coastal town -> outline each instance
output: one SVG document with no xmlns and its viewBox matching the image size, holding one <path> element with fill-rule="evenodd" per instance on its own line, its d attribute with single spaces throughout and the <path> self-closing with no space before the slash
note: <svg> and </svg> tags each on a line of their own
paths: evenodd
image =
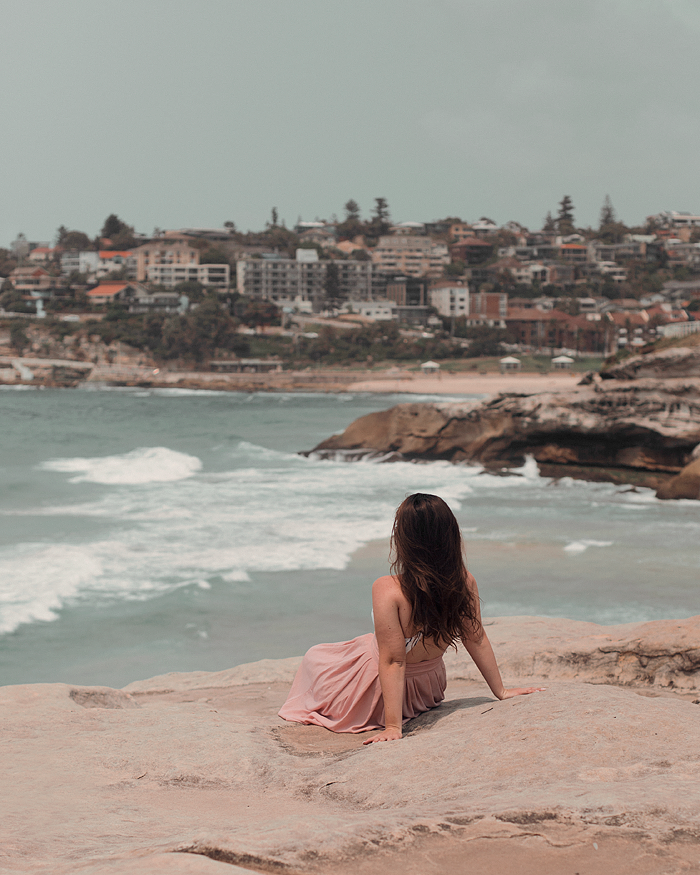
<svg viewBox="0 0 700 875">
<path fill-rule="evenodd" d="M 145 369 L 183 367 L 218 373 L 280 372 L 291 368 L 369 366 L 384 362 L 423 365 L 426 373 L 448 363 L 496 356 L 503 370 L 520 368 L 522 357 L 549 357 L 555 370 L 586 359 L 601 359 L 647 350 L 662 338 L 683 338 L 700 330 L 700 215 L 670 210 L 648 217 L 643 225 L 631 228 L 618 221 L 610 198 L 605 198 L 597 229 L 575 227 L 573 200 L 564 195 L 554 216 L 548 213 L 541 229 L 531 230 L 512 220 L 501 226 L 490 219 L 391 222 L 387 200 L 377 197 L 370 218 L 363 220 L 356 201 L 346 202 L 344 219 L 299 221 L 289 230 L 274 209 L 264 231 L 241 233 L 231 221 L 218 228 L 155 229 L 150 236 L 140 233 L 112 213 L 96 237 L 61 226 L 54 241 L 32 241 L 21 233 L 0 255 L 0 377 L 4 382 L 27 379 L 31 366 L 11 363 L 24 357 L 72 362 L 96 365 L 120 364 Z"/>
</svg>

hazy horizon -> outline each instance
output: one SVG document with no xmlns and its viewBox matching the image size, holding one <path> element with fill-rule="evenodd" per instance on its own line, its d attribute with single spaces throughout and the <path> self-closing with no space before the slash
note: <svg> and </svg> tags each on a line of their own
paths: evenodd
<svg viewBox="0 0 700 875">
<path fill-rule="evenodd" d="M 331 0 L 237 2 L 212 0 L 195 8 L 181 0 L 124 1 L 117 9 L 103 0 L 42 1 L 6 8 L 0 70 L 5 86 L 0 97 L 3 208 L 0 212 L 0 246 L 7 246 L 20 231 L 33 240 L 53 240 L 60 224 L 95 235 L 112 211 L 144 234 L 156 227 L 220 226 L 229 219 L 242 231 L 262 229 L 274 205 L 286 224 L 343 214 L 343 204 L 352 197 L 367 217 L 377 196 L 387 198 L 394 221 L 431 220 L 454 214 L 471 221 L 485 214 L 500 224 L 512 219 L 537 229 L 566 193 L 572 197 L 578 226 L 596 226 L 603 199 L 609 195 L 620 219 L 633 226 L 662 209 L 700 211 L 695 149 L 700 130 L 694 61 L 700 24 L 700 5 L 689 0 L 530 0 L 438 0 L 430 5 L 411 0 L 358 1 L 350 6 Z"/>
</svg>

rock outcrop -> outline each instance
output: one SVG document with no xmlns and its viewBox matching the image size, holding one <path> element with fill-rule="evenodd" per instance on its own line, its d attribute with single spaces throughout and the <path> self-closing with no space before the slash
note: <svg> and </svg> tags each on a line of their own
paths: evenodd
<svg viewBox="0 0 700 875">
<path fill-rule="evenodd" d="M 312 452 L 326 455 L 344 451 L 398 454 L 408 459 L 427 458 L 477 462 L 489 467 L 520 466 L 528 455 L 533 456 L 545 476 L 570 476 L 647 486 L 656 488 L 677 474 L 690 462 L 693 449 L 700 443 L 700 380 L 679 379 L 614 381 L 578 387 L 565 393 L 543 393 L 528 395 L 505 394 L 480 403 L 409 403 L 359 418 L 342 432 L 320 443 Z"/>
<path fill-rule="evenodd" d="M 508 684 L 543 681 L 547 691 L 502 702 L 494 700 L 465 655 L 448 655 L 448 698 L 440 707 L 411 721 L 402 742 L 362 747 L 363 736 L 335 735 L 320 728 L 286 724 L 276 716 L 300 660 L 264 661 L 216 673 L 172 674 L 128 685 L 124 690 L 43 684 L 0 688 L 3 752 L 0 764 L 1 871 L 55 874 L 269 872 L 410 875 L 456 869 L 467 854 L 474 872 L 509 871 L 514 854 L 523 873 L 573 871 L 640 873 L 690 871 L 700 858 L 700 616 L 688 619 L 613 627 L 544 618 L 503 618 L 490 621 L 488 629 Z"/>
<path fill-rule="evenodd" d="M 689 347 L 675 347 L 650 354 L 634 356 L 617 365 L 603 369 L 599 375 L 604 379 L 629 380 L 644 378 L 660 379 L 677 378 L 700 378 L 700 345 Z"/>
</svg>

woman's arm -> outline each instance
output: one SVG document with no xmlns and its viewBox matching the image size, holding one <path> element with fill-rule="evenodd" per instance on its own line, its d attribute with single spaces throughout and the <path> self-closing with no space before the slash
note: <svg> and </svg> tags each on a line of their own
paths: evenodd
<svg viewBox="0 0 700 875">
<path fill-rule="evenodd" d="M 472 636 L 465 634 L 462 638 L 462 642 L 494 695 L 500 700 L 545 690 L 543 687 L 519 688 L 505 689 L 491 643 L 481 622 L 478 590 L 475 579 L 470 574 L 467 581 L 474 595 L 480 629 L 480 637 Z"/>
<path fill-rule="evenodd" d="M 396 581 L 387 575 L 375 581 L 372 590 L 375 632 L 379 653 L 379 678 L 383 696 L 385 717 L 385 729 L 362 743 L 366 744 L 400 739 L 402 735 L 402 720 L 405 674 L 405 637 L 400 623 Z"/>
</svg>

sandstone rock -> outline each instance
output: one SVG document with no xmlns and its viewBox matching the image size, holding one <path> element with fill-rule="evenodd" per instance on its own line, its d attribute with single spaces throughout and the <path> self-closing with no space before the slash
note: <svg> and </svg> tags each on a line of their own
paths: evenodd
<svg viewBox="0 0 700 875">
<path fill-rule="evenodd" d="M 567 393 L 509 394 L 480 403 L 409 403 L 362 417 L 350 424 L 342 435 L 335 435 L 319 444 L 312 452 L 328 456 L 340 451 L 398 453 L 407 458 L 438 458 L 479 462 L 489 466 L 520 466 L 530 454 L 554 476 L 584 476 L 589 470 L 591 479 L 602 479 L 601 472 L 609 470 L 608 480 L 656 486 L 682 470 L 700 439 L 700 380 L 608 381 L 602 385 L 579 387 Z M 648 473 L 647 481 L 634 476 Z"/>
<path fill-rule="evenodd" d="M 620 364 L 605 369 L 599 374 L 603 379 L 630 380 L 647 377 L 656 379 L 700 377 L 700 346 L 694 347 L 677 347 L 650 354 L 635 356 L 625 360 Z"/>
<path fill-rule="evenodd" d="M 217 673 L 173 674 L 131 685 L 124 691 L 52 683 L 0 688 L 3 754 L 0 760 L 0 872 L 100 875 L 127 873 L 258 871 L 398 874 L 453 870 L 467 855 L 479 872 L 508 871 L 516 854 L 520 873 L 572 871 L 634 873 L 690 871 L 700 858 L 700 708 L 690 700 L 698 688 L 700 618 L 685 620 L 610 627 L 541 618 L 506 618 L 493 621 L 488 629 L 509 684 L 548 677 L 546 692 L 498 703 L 474 676 L 465 656 L 449 657 L 448 699 L 438 708 L 412 721 L 402 742 L 362 747 L 362 736 L 335 735 L 319 728 L 287 724 L 276 717 L 297 660 L 268 661 Z"/>
<path fill-rule="evenodd" d="M 679 474 L 660 486 L 657 491 L 656 496 L 661 499 L 700 499 L 700 458 L 696 458 L 685 466 Z"/>
</svg>

